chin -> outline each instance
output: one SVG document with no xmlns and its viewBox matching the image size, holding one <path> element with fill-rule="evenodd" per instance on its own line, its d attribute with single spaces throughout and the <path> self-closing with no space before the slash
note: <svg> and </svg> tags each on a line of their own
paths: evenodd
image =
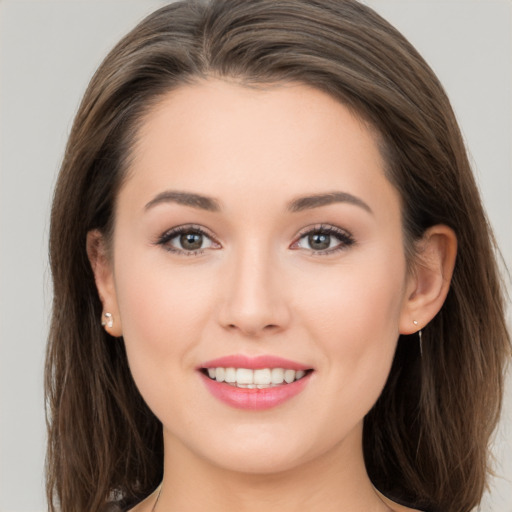
<svg viewBox="0 0 512 512">
<path fill-rule="evenodd" d="M 339 441 L 339 436 L 331 432 L 318 432 L 314 433 L 314 429 L 298 429 L 294 431 L 287 426 L 265 425 L 238 426 L 230 431 L 225 429 L 222 436 L 204 436 L 202 444 L 188 445 L 198 457 L 212 466 L 226 471 L 254 476 L 258 475 L 263 476 L 289 472 L 305 466 L 312 462 L 322 460 L 327 454 L 336 452 L 338 446 L 343 445 Z"/>
<path fill-rule="evenodd" d="M 227 453 L 223 453 L 210 459 L 211 463 L 223 470 L 236 473 L 257 476 L 274 475 L 278 473 L 283 473 L 294 470 L 309 460 L 305 455 L 296 451 L 292 453 L 277 451 L 263 450 L 261 449 L 253 451 L 244 449 L 242 453 L 231 450 Z"/>
</svg>

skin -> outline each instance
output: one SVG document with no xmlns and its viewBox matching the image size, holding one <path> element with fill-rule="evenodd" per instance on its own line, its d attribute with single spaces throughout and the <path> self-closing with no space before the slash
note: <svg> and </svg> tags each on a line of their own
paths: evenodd
<svg viewBox="0 0 512 512">
<path fill-rule="evenodd" d="M 411 273 L 406 270 L 399 195 L 384 175 L 384 165 L 374 133 L 345 107 L 326 94 L 304 85 L 279 84 L 257 89 L 213 79 L 171 91 L 144 119 L 128 177 L 118 195 L 113 243 L 110 251 L 99 232 L 88 233 L 88 250 L 104 310 L 113 313 L 112 335 L 124 337 L 132 374 L 145 400 L 164 425 L 165 471 L 157 511 L 241 510 L 289 511 L 308 510 L 366 512 L 409 510 L 391 503 L 376 492 L 366 473 L 361 446 L 363 419 L 380 394 L 388 375 L 399 334 L 416 332 L 438 312 L 447 293 L 456 253 L 455 235 L 444 225 L 431 228 L 417 247 L 421 256 Z M 210 395 L 196 368 L 202 362 L 230 354 L 258 355 L 271 354 L 296 361 L 315 369 L 303 392 L 277 407 L 262 412 L 234 409 Z M 201 253 L 185 252 L 178 236 L 162 245 L 161 236 L 176 226 L 192 224 L 207 230 Z M 351 194 L 362 203 L 343 201 L 291 213 L 286 206 L 296 198 L 335 191 Z M 189 192 L 214 198 L 220 207 L 216 212 L 157 198 L 167 191 Z M 331 252 L 313 250 L 303 229 L 318 229 L 318 225 L 338 228 L 346 238 L 330 235 Z M 133 510 L 138 512 L 151 511 L 157 498 L 155 493 Z"/>
</svg>

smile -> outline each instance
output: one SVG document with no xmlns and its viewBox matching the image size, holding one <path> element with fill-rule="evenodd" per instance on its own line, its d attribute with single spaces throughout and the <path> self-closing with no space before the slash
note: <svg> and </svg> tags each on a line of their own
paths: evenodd
<svg viewBox="0 0 512 512">
<path fill-rule="evenodd" d="M 239 388 L 252 389 L 264 389 L 292 383 L 303 378 L 306 374 L 307 370 L 299 370 L 280 368 L 266 368 L 253 370 L 247 368 L 217 367 L 215 368 L 207 368 L 205 371 L 210 379 L 220 383 L 224 382 L 231 385 Z"/>
<path fill-rule="evenodd" d="M 273 408 L 290 400 L 304 390 L 311 379 L 313 369 L 302 364 L 292 361 L 273 356 L 267 356 L 249 357 L 241 355 L 233 355 L 206 362 L 197 368 L 202 379 L 208 391 L 217 399 L 233 408 L 257 411 Z"/>
</svg>

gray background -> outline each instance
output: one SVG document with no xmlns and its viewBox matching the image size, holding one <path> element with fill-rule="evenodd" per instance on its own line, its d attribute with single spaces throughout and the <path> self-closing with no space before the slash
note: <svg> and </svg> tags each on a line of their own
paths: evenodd
<svg viewBox="0 0 512 512">
<path fill-rule="evenodd" d="M 45 434 L 42 387 L 42 371 L 51 293 L 47 260 L 48 215 L 52 189 L 74 113 L 90 76 L 112 45 L 143 16 L 164 3 L 156 0 L 87 0 L 0 0 L 0 498 L 0 512 L 40 512 L 44 511 L 43 476 Z M 509 0 L 375 0 L 368 2 L 402 31 L 420 51 L 438 74 L 452 100 L 470 150 L 484 199 L 507 265 L 512 269 L 512 4 Z M 503 420 L 495 441 L 496 477 L 482 507 L 483 512 L 512 512 L 512 383 L 510 379 Z"/>
</svg>

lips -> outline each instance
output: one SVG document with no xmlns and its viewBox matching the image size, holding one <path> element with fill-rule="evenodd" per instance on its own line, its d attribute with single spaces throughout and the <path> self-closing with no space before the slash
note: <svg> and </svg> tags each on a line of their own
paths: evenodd
<svg viewBox="0 0 512 512">
<path fill-rule="evenodd" d="M 275 407 L 289 400 L 301 392 L 306 386 L 313 370 L 299 363 L 274 356 L 262 356 L 251 358 L 240 355 L 234 355 L 217 359 L 203 363 L 198 369 L 204 383 L 213 396 L 228 405 L 239 409 L 256 410 L 261 410 Z"/>
</svg>

